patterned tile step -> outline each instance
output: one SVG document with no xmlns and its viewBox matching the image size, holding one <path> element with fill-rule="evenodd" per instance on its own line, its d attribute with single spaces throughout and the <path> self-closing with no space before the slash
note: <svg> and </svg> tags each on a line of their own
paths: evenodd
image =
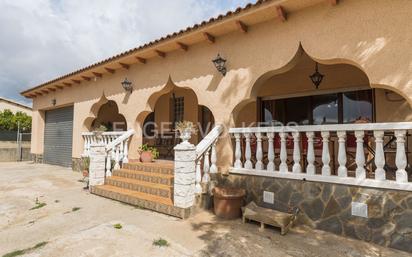
<svg viewBox="0 0 412 257">
<path fill-rule="evenodd" d="M 105 184 L 110 185 L 117 187 L 126 189 L 136 191 L 147 194 L 154 195 L 171 199 L 173 196 L 173 187 L 168 185 L 152 183 L 123 177 L 114 176 L 106 178 Z"/>
<path fill-rule="evenodd" d="M 141 171 L 153 173 L 163 174 L 174 175 L 174 164 L 173 162 L 165 161 L 155 161 L 157 162 L 150 163 L 134 162 L 123 164 L 123 169 L 131 170 L 136 171 Z"/>
<path fill-rule="evenodd" d="M 91 188 L 91 193 L 107 198 L 119 201 L 136 206 L 162 213 L 176 217 L 184 219 L 190 217 L 191 208 L 184 209 L 173 206 L 172 200 L 142 193 L 131 190 L 124 189 L 108 185 L 103 185 L 101 186 L 95 186 Z"/>
<path fill-rule="evenodd" d="M 151 173 L 143 171 L 138 171 L 122 169 L 120 170 L 115 170 L 112 175 L 118 177 L 128 178 L 156 184 L 161 184 L 169 186 L 173 186 L 174 182 L 174 176 L 172 175 L 155 173 Z"/>
</svg>

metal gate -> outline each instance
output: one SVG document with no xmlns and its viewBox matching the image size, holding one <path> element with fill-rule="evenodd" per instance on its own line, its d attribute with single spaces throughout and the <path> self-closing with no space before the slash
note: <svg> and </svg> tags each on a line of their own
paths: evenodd
<svg viewBox="0 0 412 257">
<path fill-rule="evenodd" d="M 72 163 L 72 144 L 73 122 L 73 106 L 69 106 L 71 107 L 66 107 L 48 111 L 46 111 L 45 116 L 44 146 L 44 162 L 50 164 L 63 166 L 67 167 L 71 167 Z"/>
</svg>

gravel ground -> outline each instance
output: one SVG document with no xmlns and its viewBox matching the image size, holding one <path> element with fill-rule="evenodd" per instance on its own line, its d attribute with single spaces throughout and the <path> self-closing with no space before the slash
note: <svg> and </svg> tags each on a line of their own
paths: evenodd
<svg viewBox="0 0 412 257">
<path fill-rule="evenodd" d="M 182 220 L 99 197 L 82 190 L 81 175 L 68 169 L 54 166 L 28 163 L 0 163 L 0 256 L 13 251 L 27 249 L 24 256 L 77 256 L 196 256 L 200 257 L 211 256 L 229 256 L 314 257 L 342 257 L 346 256 L 395 257 L 412 256 L 410 254 L 359 241 L 336 236 L 332 234 L 303 227 L 297 227 L 285 236 L 280 236 L 278 230 L 272 228 L 260 233 L 256 224 L 242 224 L 240 220 L 230 221 L 219 220 L 210 212 L 202 212 L 187 220 Z M 154 240 L 165 239 L 169 246 L 160 247 L 153 245 Z M 33 247 L 42 242 L 47 242 L 45 246 Z M 113 227 L 117 224 L 121 224 L 121 230 Z M 37 206 L 41 208 L 32 209 Z"/>
</svg>

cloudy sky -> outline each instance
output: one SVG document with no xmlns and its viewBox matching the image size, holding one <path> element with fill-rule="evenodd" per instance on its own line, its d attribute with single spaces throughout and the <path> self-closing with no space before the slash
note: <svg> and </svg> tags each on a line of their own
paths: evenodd
<svg viewBox="0 0 412 257">
<path fill-rule="evenodd" d="M 196 23 L 254 1 L 253 0 L 109 0 L 4 0 L 0 0 L 0 9 L 2 13 L 0 17 L 0 96 L 16 100 L 28 104 L 32 103 L 20 96 L 19 92 L 23 90 L 116 54 Z"/>
</svg>

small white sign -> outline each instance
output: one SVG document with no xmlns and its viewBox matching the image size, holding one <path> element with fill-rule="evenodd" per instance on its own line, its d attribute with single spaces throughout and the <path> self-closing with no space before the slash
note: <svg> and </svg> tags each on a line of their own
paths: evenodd
<svg viewBox="0 0 412 257">
<path fill-rule="evenodd" d="M 367 204 L 358 202 L 352 202 L 352 212 L 351 210 L 352 216 L 357 216 L 361 217 L 368 218 L 368 208 Z"/>
<path fill-rule="evenodd" d="M 264 191 L 263 194 L 263 200 L 265 203 L 274 204 L 274 193 L 272 192 Z"/>
</svg>

